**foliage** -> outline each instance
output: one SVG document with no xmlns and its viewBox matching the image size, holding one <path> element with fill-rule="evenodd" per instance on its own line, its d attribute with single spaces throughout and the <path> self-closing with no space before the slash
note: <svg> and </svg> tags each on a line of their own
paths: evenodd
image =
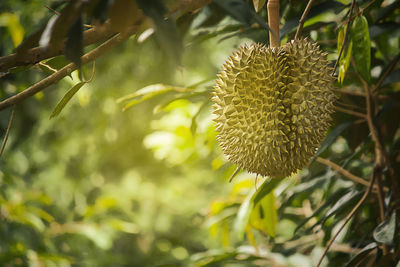
<svg viewBox="0 0 400 267">
<path fill-rule="evenodd" d="M 223 0 L 209 1 L 151 0 L 45 1 L 20 1 L 4 1 L 0 4 L 1 102 L 60 72 L 66 65 L 72 69 L 56 86 L 50 81 L 31 98 L 18 98 L 15 115 L 6 148 L 0 159 L 0 266 L 315 266 L 322 257 L 326 247 L 330 249 L 321 264 L 332 266 L 351 266 L 371 264 L 394 266 L 400 262 L 399 207 L 400 196 L 399 119 L 400 1 L 314 1 L 301 34 L 315 41 L 326 51 L 333 67 L 337 64 L 337 111 L 327 136 L 309 167 L 288 178 L 271 180 L 240 172 L 230 185 L 227 181 L 236 169 L 223 156 L 217 142 L 211 112 L 210 94 L 218 69 L 231 52 L 243 43 L 258 42 L 268 43 L 266 1 Z M 292 39 L 307 2 L 281 1 L 281 43 Z M 95 50 L 114 38 L 121 40 L 108 54 L 93 58 L 81 55 Z M 11 111 L 0 111 L 0 127 L 6 131 Z M 350 220 L 331 245 L 330 241 L 346 220 Z M 94 67 L 84 64 L 95 59 Z M 12 61 L 6 56 L 16 51 Z M 97 39 L 89 35 L 98 34 Z"/>
</svg>

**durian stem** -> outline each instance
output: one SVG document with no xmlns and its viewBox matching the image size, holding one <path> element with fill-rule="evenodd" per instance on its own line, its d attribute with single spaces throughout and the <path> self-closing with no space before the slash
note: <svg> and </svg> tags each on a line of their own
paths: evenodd
<svg viewBox="0 0 400 267">
<path fill-rule="evenodd" d="M 280 40 L 279 21 L 279 17 L 280 19 L 279 12 L 279 0 L 269 0 L 267 5 L 268 15 L 268 24 L 270 29 L 269 34 L 270 43 L 270 47 L 279 47 L 280 45 Z"/>
</svg>

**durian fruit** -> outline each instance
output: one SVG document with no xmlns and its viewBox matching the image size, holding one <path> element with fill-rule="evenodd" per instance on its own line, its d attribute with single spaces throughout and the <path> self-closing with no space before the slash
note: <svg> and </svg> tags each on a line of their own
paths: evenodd
<svg viewBox="0 0 400 267">
<path fill-rule="evenodd" d="M 306 166 L 323 140 L 330 122 L 336 97 L 332 91 L 334 78 L 331 76 L 332 68 L 328 67 L 327 54 L 320 50 L 318 45 L 308 40 L 303 40 L 294 40 L 280 47 L 271 48 L 260 44 L 254 44 L 241 47 L 229 57 L 218 76 L 212 99 L 218 140 L 226 157 L 240 168 L 256 174 L 273 178 L 284 178 Z"/>
</svg>

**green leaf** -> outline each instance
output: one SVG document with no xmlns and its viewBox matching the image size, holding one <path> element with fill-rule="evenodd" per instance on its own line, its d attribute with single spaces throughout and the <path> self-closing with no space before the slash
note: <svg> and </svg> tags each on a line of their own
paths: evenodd
<svg viewBox="0 0 400 267">
<path fill-rule="evenodd" d="M 322 224 L 329 218 L 334 215 L 338 215 L 349 208 L 354 207 L 354 204 L 360 199 L 363 192 L 353 190 L 341 197 L 331 209 L 329 209 L 325 215 L 320 221 L 322 221 Z"/>
<path fill-rule="evenodd" d="M 237 207 L 231 207 L 223 210 L 219 213 L 211 217 L 207 220 L 205 224 L 207 227 L 211 227 L 213 225 L 221 222 L 237 214 Z"/>
<path fill-rule="evenodd" d="M 192 118 L 191 123 L 191 127 L 190 127 L 192 135 L 195 136 L 197 129 L 197 119 L 203 110 L 207 107 L 210 102 L 210 101 L 206 100 L 208 101 L 203 102 L 196 113 Z"/>
<path fill-rule="evenodd" d="M 159 102 L 161 103 L 154 107 L 153 111 L 154 115 L 164 110 L 170 104 L 175 101 L 179 100 L 184 99 L 188 100 L 192 102 L 200 101 L 204 101 L 205 99 L 209 100 L 209 96 L 210 92 L 208 91 L 196 91 L 192 92 L 184 93 L 172 95 L 169 99 L 167 96 L 165 101 L 161 101 Z"/>
<path fill-rule="evenodd" d="M 50 117 L 50 119 L 51 119 L 59 115 L 62 110 L 71 99 L 84 84 L 86 84 L 86 82 L 79 82 L 70 89 L 63 97 L 58 103 L 52 113 Z"/>
<path fill-rule="evenodd" d="M 253 0 L 253 4 L 256 12 L 258 12 L 264 7 L 266 0 Z"/>
<path fill-rule="evenodd" d="M 344 188 L 342 189 L 337 191 L 330 195 L 326 201 L 319 207 L 313 212 L 313 214 L 303 220 L 299 223 L 294 231 L 295 234 L 303 225 L 304 225 L 310 220 L 321 213 L 323 211 L 329 206 L 333 203 L 337 201 L 339 198 L 343 196 L 343 194 L 348 192 L 348 190 Z M 316 225 L 315 223 L 314 226 Z"/>
<path fill-rule="evenodd" d="M 257 204 L 253 209 L 250 215 L 250 224 L 255 228 L 265 233 L 271 237 L 274 238 L 276 234 L 277 216 L 277 210 L 275 204 L 275 197 L 273 191 L 268 194 L 260 201 Z"/>
<path fill-rule="evenodd" d="M 359 266 L 360 263 L 366 259 L 366 257 L 365 256 L 370 252 L 376 248 L 377 248 L 378 244 L 374 242 L 372 243 L 371 243 L 365 247 L 349 261 L 346 265 L 346 267 Z"/>
<path fill-rule="evenodd" d="M 185 88 L 177 87 L 161 84 L 153 84 L 140 89 L 133 93 L 125 96 L 117 100 L 118 103 L 129 100 L 133 99 L 133 100 L 126 104 L 123 109 L 124 111 L 133 106 L 143 102 L 156 96 L 167 93 L 172 91 L 183 92 L 188 89 Z M 139 99 L 134 99 L 137 98 Z"/>
<path fill-rule="evenodd" d="M 183 47 L 182 39 L 179 33 L 175 23 L 171 18 L 166 15 L 168 11 L 163 1 L 159 0 L 137 0 L 139 7 L 143 10 L 144 14 L 152 19 L 154 23 L 155 29 L 155 35 L 157 40 L 160 45 L 161 49 L 163 49 L 167 56 L 172 57 L 170 58 L 176 62 L 174 63 L 180 63 Z"/>
<path fill-rule="evenodd" d="M 367 140 L 357 147 L 355 152 L 353 153 L 348 157 L 344 159 L 342 164 L 341 167 L 345 169 L 347 166 L 352 160 L 360 158 L 360 157 L 363 153 L 369 149 L 371 149 L 371 147 L 373 144 L 370 136 L 367 136 Z"/>
<path fill-rule="evenodd" d="M 240 240 L 242 240 L 245 230 L 247 224 L 252 210 L 254 206 L 253 198 L 255 191 L 253 190 L 246 198 L 242 204 L 241 205 L 237 214 L 237 216 L 234 223 L 234 228 L 233 228 L 237 238 Z"/>
<path fill-rule="evenodd" d="M 248 224 L 251 212 L 252 212 L 254 206 L 258 207 L 257 204 L 267 195 L 271 193 L 271 195 L 273 190 L 283 179 L 267 179 L 261 186 L 258 190 L 252 190 L 241 205 L 234 223 L 234 232 L 236 233 L 236 237 L 240 240 L 243 236 L 245 231 L 246 225 Z M 273 222 L 269 222 L 271 230 L 277 224 Z M 273 212 L 271 207 L 269 213 Z"/>
<path fill-rule="evenodd" d="M 81 15 L 77 20 L 73 23 L 68 32 L 67 38 L 65 46 L 65 56 L 74 63 L 79 69 L 81 66 L 81 57 L 83 54 L 83 23 Z M 79 72 L 80 77 L 81 79 L 81 72 Z"/>
<path fill-rule="evenodd" d="M 394 211 L 389 219 L 386 220 L 377 226 L 374 231 L 373 234 L 374 239 L 378 242 L 383 243 L 388 245 L 392 245 L 394 239 L 396 227 L 396 211 Z"/>
<path fill-rule="evenodd" d="M 196 264 L 195 266 L 199 267 L 206 266 L 221 266 L 216 264 L 232 259 L 233 260 L 239 253 L 235 251 L 229 250 L 208 250 L 208 251 L 196 254 L 191 257 L 192 259 Z"/>
<path fill-rule="evenodd" d="M 262 17 L 253 11 L 245 1 L 237 0 L 214 0 L 213 2 L 220 6 L 221 8 L 225 10 L 225 12 L 238 21 L 244 24 L 250 25 L 254 22 L 258 23 L 263 29 L 269 29 L 268 25 Z"/>
<path fill-rule="evenodd" d="M 367 19 L 361 15 L 356 18 L 353 23 L 351 30 L 351 38 L 353 42 L 353 56 L 355 61 L 356 69 L 365 81 L 370 82 L 370 75 L 371 53 L 371 46 Z"/>
<path fill-rule="evenodd" d="M 345 47 L 339 60 L 339 68 L 338 81 L 342 84 L 343 82 L 350 63 L 353 45 L 353 42 L 350 40 L 346 48 L 346 44 L 346 43 L 343 44 L 346 27 L 343 27 L 339 32 L 338 36 L 337 47 L 338 55 L 339 55 L 342 48 L 342 45 L 345 45 Z"/>
<path fill-rule="evenodd" d="M 352 120 L 341 124 L 334 128 L 324 140 L 321 145 L 314 157 L 314 159 L 323 153 L 336 139 L 346 128 L 353 124 Z"/>
<path fill-rule="evenodd" d="M 279 185 L 282 180 L 283 179 L 277 178 L 273 178 L 275 179 L 267 179 L 255 193 L 254 198 L 254 204 L 256 204 L 264 198 L 264 196 L 265 196 L 271 192 Z"/>
</svg>

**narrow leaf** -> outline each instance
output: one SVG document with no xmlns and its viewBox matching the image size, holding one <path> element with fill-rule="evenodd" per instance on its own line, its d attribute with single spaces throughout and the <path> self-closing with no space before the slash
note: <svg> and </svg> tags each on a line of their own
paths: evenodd
<svg viewBox="0 0 400 267">
<path fill-rule="evenodd" d="M 247 225 L 249 221 L 250 215 L 252 211 L 254 206 L 255 206 L 267 195 L 272 192 L 275 187 L 283 180 L 281 179 L 267 179 L 257 191 L 253 190 L 249 194 L 241 205 L 239 209 L 238 214 L 235 220 L 234 226 L 234 230 L 237 238 L 242 239 Z M 271 229 L 273 224 L 271 223 Z"/>
<path fill-rule="evenodd" d="M 356 255 L 346 264 L 346 267 L 360 266 L 359 265 L 360 263 L 365 260 L 365 256 L 370 252 L 376 248 L 377 248 L 378 244 L 374 242 L 372 243 L 371 243 L 365 247 Z"/>
<path fill-rule="evenodd" d="M 254 189 L 246 198 L 240 207 L 236 218 L 234 224 L 234 232 L 236 233 L 236 237 L 240 240 L 242 239 L 251 213 L 252 209 L 254 205 L 253 201 L 252 201 L 254 193 Z"/>
<path fill-rule="evenodd" d="M 50 119 L 51 119 L 59 115 L 60 113 L 66 105 L 80 88 L 85 84 L 87 83 L 85 82 L 79 82 L 70 89 L 63 97 L 58 103 L 52 113 L 50 117 Z"/>
<path fill-rule="evenodd" d="M 370 75 L 371 53 L 371 46 L 367 19 L 361 15 L 356 18 L 353 23 L 351 30 L 351 38 L 353 42 L 353 56 L 355 61 L 356 69 L 365 81 L 370 82 Z"/>
<path fill-rule="evenodd" d="M 194 138 L 195 137 L 197 129 L 197 119 L 203 110 L 208 106 L 209 102 L 210 101 L 204 101 L 196 113 L 192 118 L 191 125 L 190 129 L 192 134 Z"/>
<path fill-rule="evenodd" d="M 316 154 L 315 154 L 314 158 L 315 158 L 322 154 L 336 139 L 346 128 L 353 124 L 352 120 L 348 122 L 345 122 L 339 125 L 330 132 L 329 135 L 325 138 Z"/>
<path fill-rule="evenodd" d="M 256 12 L 258 12 L 262 9 L 265 4 L 266 0 L 253 0 L 253 4 Z"/>
<path fill-rule="evenodd" d="M 388 245 L 392 245 L 394 239 L 396 227 L 396 211 L 394 211 L 389 219 L 386 220 L 376 227 L 373 233 L 374 239 L 378 242 L 383 243 Z"/>
<path fill-rule="evenodd" d="M 342 84 L 343 82 L 350 63 L 353 45 L 353 42 L 350 40 L 346 48 L 346 44 L 346 43 L 343 44 L 345 32 L 346 30 L 346 26 L 339 31 L 337 45 L 338 56 L 339 55 L 342 48 L 342 45 L 344 45 L 345 47 L 342 52 L 341 58 L 339 60 L 339 68 L 338 81 Z"/>
<path fill-rule="evenodd" d="M 283 179 L 277 178 L 273 178 L 275 179 L 270 179 L 266 180 L 256 192 L 254 196 L 254 204 L 256 204 L 261 200 L 268 194 L 272 191 L 279 185 L 282 180 Z"/>
<path fill-rule="evenodd" d="M 228 13 L 226 14 L 228 14 L 235 19 L 244 24 L 250 25 L 254 22 L 258 23 L 263 29 L 265 29 L 269 30 L 268 24 L 265 21 L 262 17 L 253 11 L 245 1 L 237 0 L 215 0 L 213 1 Z"/>
<path fill-rule="evenodd" d="M 81 57 L 83 54 L 83 28 L 82 19 L 80 16 L 74 23 L 71 27 L 68 32 L 67 39 L 65 47 L 65 56 L 74 63 L 79 69 L 81 66 Z"/>
<path fill-rule="evenodd" d="M 165 93 L 176 89 L 176 87 L 166 85 L 162 84 L 154 84 L 147 86 L 140 89 L 131 94 L 125 96 L 118 99 L 117 102 L 119 103 L 124 101 L 133 99 L 140 96 L 152 95 L 153 96 Z"/>
<path fill-rule="evenodd" d="M 133 93 L 120 98 L 116 101 L 119 103 L 124 101 L 131 100 L 130 102 L 125 105 L 123 109 L 124 111 L 131 107 L 135 105 L 143 102 L 146 100 L 150 99 L 159 95 L 167 93 L 172 91 L 183 92 L 187 89 L 185 88 L 177 87 L 161 84 L 153 84 L 140 89 Z"/>
<path fill-rule="evenodd" d="M 334 215 L 338 215 L 349 208 L 354 206 L 355 203 L 360 199 L 363 192 L 353 190 L 348 193 L 339 199 L 334 206 L 330 209 L 329 209 L 325 215 L 320 221 L 322 221 L 322 224 L 329 218 Z"/>
<path fill-rule="evenodd" d="M 170 56 L 173 61 L 178 64 L 180 63 L 181 55 L 183 50 L 183 46 L 182 39 L 177 29 L 175 22 L 170 17 L 166 17 L 167 9 L 163 1 L 159 0 L 137 0 L 139 7 L 143 10 L 144 14 L 152 19 L 155 25 L 155 35 L 157 40 L 161 47 L 168 56 Z"/>
<path fill-rule="evenodd" d="M 294 232 L 295 233 L 304 225 L 310 220 L 321 213 L 323 211 L 329 206 L 333 203 L 335 202 L 346 193 L 349 191 L 346 189 L 342 189 L 337 191 L 331 195 L 329 197 L 324 203 L 313 212 L 313 214 L 301 221 L 297 226 Z"/>
<path fill-rule="evenodd" d="M 250 216 L 250 224 L 255 228 L 261 231 L 274 238 L 276 233 L 277 217 L 277 210 L 275 204 L 275 197 L 273 191 L 272 191 L 264 197 L 253 209 Z"/>
</svg>

